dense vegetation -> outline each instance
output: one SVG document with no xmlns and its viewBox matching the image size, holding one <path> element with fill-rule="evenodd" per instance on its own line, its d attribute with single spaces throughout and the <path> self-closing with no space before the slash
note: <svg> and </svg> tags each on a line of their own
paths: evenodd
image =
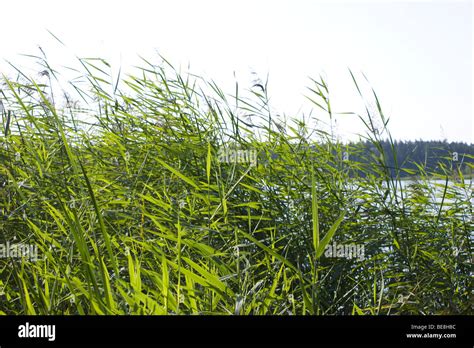
<svg viewBox="0 0 474 348">
<path fill-rule="evenodd" d="M 417 179 L 409 185 L 402 184 L 400 151 L 387 151 L 395 146 L 376 95 L 378 109 L 358 117 L 368 126 L 364 139 L 375 151 L 353 144 L 343 144 L 315 125 L 316 117 L 332 119 L 328 87 L 323 79 L 311 80 L 311 97 L 318 110 L 311 118 L 294 117 L 293 124 L 284 129 L 274 118 L 267 94 L 268 86 L 258 85 L 246 93 L 236 86 L 235 96 L 226 96 L 214 83 L 176 72 L 166 61 L 156 64 L 146 61 L 132 77 L 112 79 L 108 63 L 97 59 L 81 59 L 82 72 L 72 84 L 76 96 L 66 95 L 67 103 L 61 108 L 53 86 L 61 77 L 42 59 L 48 83 L 39 84 L 18 70 L 18 78 L 3 78 L 1 96 L 3 103 L 0 145 L 0 243 L 20 243 L 37 246 L 39 259 L 0 258 L 0 314 L 373 314 L 472 314 L 472 181 L 467 180 L 460 169 L 453 180 L 453 163 L 434 156 L 429 163 L 440 163 L 435 171 L 422 163 L 408 168 Z M 325 249 L 334 243 L 364 246 L 364 258 L 327 257 Z M 472 170 L 472 154 L 462 150 L 471 161 L 463 162 Z M 374 129 L 375 117 L 383 124 L 383 129 Z M 253 153 L 258 154 L 255 166 L 249 160 Z M 238 150 L 245 156 L 230 156 Z M 431 182 L 433 178 L 442 180 L 442 184 Z M 351 157 L 343 157 L 348 148 Z"/>
</svg>

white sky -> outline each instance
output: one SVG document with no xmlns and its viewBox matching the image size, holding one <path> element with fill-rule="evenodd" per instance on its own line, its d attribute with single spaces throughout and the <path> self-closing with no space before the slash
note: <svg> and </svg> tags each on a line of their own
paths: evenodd
<svg viewBox="0 0 474 348">
<path fill-rule="evenodd" d="M 379 98 L 385 112 L 391 119 L 389 126 L 394 137 L 400 139 L 444 139 L 474 143 L 472 71 L 472 3 L 468 1 L 371 1 L 237 0 L 101 1 L 4 1 L 0 9 L 0 58 L 24 63 L 18 53 L 38 54 L 38 44 L 44 49 L 53 66 L 70 64 L 73 55 L 106 58 L 118 69 L 119 64 L 125 68 L 139 63 L 138 54 L 157 61 L 156 50 L 176 66 L 186 68 L 189 63 L 193 72 L 213 79 L 231 94 L 234 89 L 234 70 L 241 88 L 250 88 L 253 70 L 264 79 L 269 72 L 269 91 L 273 108 L 293 118 L 299 111 L 307 114 L 310 105 L 304 98 L 310 77 L 325 76 L 329 85 L 333 108 L 337 111 L 359 111 L 361 106 L 347 68 L 357 72 L 364 72 Z M 338 117 L 338 131 L 346 139 L 363 130 L 355 116 Z M 46 30 L 50 30 L 67 45 L 64 49 Z M 2 73 L 8 69 L 4 62 L 0 62 Z"/>
</svg>

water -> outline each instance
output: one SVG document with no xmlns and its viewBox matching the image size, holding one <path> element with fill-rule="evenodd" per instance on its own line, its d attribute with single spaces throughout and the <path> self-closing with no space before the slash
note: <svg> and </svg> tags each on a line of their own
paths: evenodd
<svg viewBox="0 0 474 348">
<path fill-rule="evenodd" d="M 414 180 L 401 180 L 401 186 L 405 194 L 413 194 L 416 190 L 417 185 L 422 185 L 427 184 L 430 192 L 430 200 L 432 203 L 441 204 L 441 202 L 447 206 L 451 205 L 457 200 L 466 201 L 470 201 L 472 206 L 474 205 L 473 182 L 472 178 L 464 181 L 464 185 L 459 182 L 448 180 L 448 185 L 446 189 L 446 194 L 443 201 L 443 197 L 447 181 L 439 179 L 422 182 Z"/>
</svg>

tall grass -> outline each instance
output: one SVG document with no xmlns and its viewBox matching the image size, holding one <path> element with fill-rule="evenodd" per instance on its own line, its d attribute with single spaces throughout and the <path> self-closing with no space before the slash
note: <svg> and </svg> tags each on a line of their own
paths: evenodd
<svg viewBox="0 0 474 348">
<path fill-rule="evenodd" d="M 357 161 L 343 157 L 345 153 L 356 154 L 359 150 L 335 140 L 330 133 L 315 127 L 316 115 L 306 123 L 296 116 L 292 125 L 284 129 L 273 116 L 266 85 L 228 97 L 214 82 L 177 72 L 166 60 L 158 64 L 145 60 L 133 76 L 113 78 L 108 63 L 100 59 L 80 59 L 79 77 L 71 85 L 75 94 L 68 95 L 64 107 L 54 95 L 60 76 L 43 58 L 39 58 L 50 81 L 41 85 L 18 70 L 17 78 L 2 77 L 1 98 L 4 106 L 0 144 L 0 243 L 13 242 L 38 246 L 39 260 L 0 258 L 0 314 L 426 314 L 471 313 L 472 257 L 472 181 L 452 181 L 447 168 L 439 202 L 440 190 L 427 179 L 433 176 L 420 165 L 416 184 L 405 190 L 399 176 L 392 177 L 381 141 L 387 138 L 393 144 L 382 109 L 374 92 L 377 108 L 359 116 L 368 129 L 365 136 L 375 147 L 370 158 L 360 153 Z M 315 103 L 317 118 L 332 119 L 328 84 L 321 78 L 312 80 L 308 97 Z M 365 260 L 325 257 L 324 252 L 331 243 L 364 245 Z M 237 161 L 223 162 L 217 158 L 221 148 L 257 151 L 257 166 Z M 357 91 L 360 86 L 351 71 Z"/>
</svg>

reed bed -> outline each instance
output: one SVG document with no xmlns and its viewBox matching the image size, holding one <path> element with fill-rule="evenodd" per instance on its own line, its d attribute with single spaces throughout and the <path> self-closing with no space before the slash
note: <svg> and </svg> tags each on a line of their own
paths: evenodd
<svg viewBox="0 0 474 348">
<path fill-rule="evenodd" d="M 441 163 L 436 173 L 426 171 L 422 164 L 417 164 L 416 182 L 407 189 L 399 178 L 404 166 L 395 159 L 395 176 L 380 142 L 388 140 L 393 144 L 385 115 L 375 93 L 369 97 L 376 100 L 376 108 L 363 115 L 351 114 L 346 117 L 359 117 L 368 130 L 364 136 L 375 148 L 368 156 L 356 146 L 339 142 L 332 134 L 318 127 L 319 121 L 331 122 L 333 116 L 327 83 L 321 78 L 310 80 L 308 96 L 316 108 L 310 118 L 294 117 L 286 128 L 275 115 L 267 93 L 269 86 L 262 84 L 228 96 L 212 81 L 179 72 L 163 59 L 156 64 L 146 59 L 132 76 L 112 76 L 109 63 L 100 59 L 79 59 L 78 78 L 70 83 L 73 92 L 63 99 L 56 90 L 61 75 L 38 56 L 48 82 L 41 84 L 18 70 L 15 78 L 3 77 L 0 97 L 3 103 L 0 145 L 0 243 L 36 246 L 38 258 L 18 257 L 0 258 L 0 314 L 124 314 L 323 315 L 472 314 L 472 183 L 459 172 L 456 181 L 452 180 L 452 169 Z M 364 258 L 328 257 L 326 252 L 332 245 L 363 245 Z M 445 181 L 441 188 L 434 187 L 432 177 Z M 360 83 L 352 76 L 357 91 Z"/>
</svg>

